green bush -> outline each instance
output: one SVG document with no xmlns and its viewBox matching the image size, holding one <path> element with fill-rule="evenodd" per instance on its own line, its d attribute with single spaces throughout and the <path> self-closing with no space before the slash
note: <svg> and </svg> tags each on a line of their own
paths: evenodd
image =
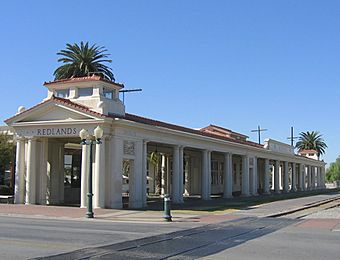
<svg viewBox="0 0 340 260">
<path fill-rule="evenodd" d="M 335 162 L 330 164 L 330 167 L 327 169 L 326 174 L 326 179 L 328 182 L 332 182 L 340 180 L 340 158 L 337 158 Z"/>
</svg>

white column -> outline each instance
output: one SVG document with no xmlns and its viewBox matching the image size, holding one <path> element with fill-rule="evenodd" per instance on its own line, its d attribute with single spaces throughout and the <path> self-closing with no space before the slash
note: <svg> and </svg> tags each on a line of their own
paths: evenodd
<svg viewBox="0 0 340 260">
<path fill-rule="evenodd" d="M 243 155 L 245 156 L 242 156 L 242 196 L 247 196 L 251 195 L 249 193 L 249 157 L 247 155 Z"/>
<path fill-rule="evenodd" d="M 117 209 L 122 208 L 122 184 L 123 152 L 123 142 L 119 137 L 115 136 L 113 136 L 110 142 L 111 149 L 112 153 L 111 158 L 112 162 L 112 166 L 110 170 L 111 183 L 111 187 L 110 194 L 111 192 L 110 201 L 110 206 L 111 208 L 115 208 Z"/>
<path fill-rule="evenodd" d="M 224 190 L 223 197 L 226 198 L 231 198 L 233 197 L 232 192 L 232 186 L 233 182 L 232 177 L 232 154 L 230 153 L 225 153 L 224 156 Z"/>
<path fill-rule="evenodd" d="M 40 174 L 40 178 L 39 182 L 40 186 L 39 197 L 39 201 L 38 203 L 42 205 L 46 205 L 47 203 L 47 182 L 48 162 L 48 139 L 44 138 L 41 143 L 40 146 L 41 147 L 40 154 L 40 170 L 39 168 Z"/>
<path fill-rule="evenodd" d="M 291 164 L 292 170 L 292 182 L 291 191 L 293 191 L 293 192 L 297 190 L 296 187 L 297 174 L 296 173 L 296 164 L 294 163 Z"/>
<path fill-rule="evenodd" d="M 303 170 L 303 177 L 302 175 L 303 179 L 303 189 L 305 192 L 308 188 L 306 184 L 308 176 L 307 174 L 308 168 L 304 163 L 303 165 L 304 169 Z"/>
<path fill-rule="evenodd" d="M 274 175 L 274 192 L 276 193 L 280 193 L 279 183 L 281 182 L 279 182 L 280 176 L 279 172 L 280 170 L 280 161 L 276 160 L 275 162 Z"/>
<path fill-rule="evenodd" d="M 304 170 L 305 166 L 302 164 L 300 164 L 299 167 L 299 189 L 300 191 L 304 191 L 305 190 L 304 181 Z"/>
<path fill-rule="evenodd" d="M 270 176 L 269 174 L 270 170 L 269 163 L 269 159 L 266 158 L 265 160 L 264 171 L 264 194 L 268 194 L 270 193 L 269 184 L 269 176 Z"/>
<path fill-rule="evenodd" d="M 143 143 L 143 155 L 142 162 L 143 160 L 142 178 L 142 203 L 143 207 L 146 207 L 147 205 L 147 141 L 144 140 Z"/>
<path fill-rule="evenodd" d="M 105 138 L 101 138 L 103 139 L 101 143 L 100 144 L 96 143 L 95 156 L 95 161 L 94 182 L 94 195 L 93 199 L 94 203 L 94 208 L 105 208 L 105 172 L 106 168 L 105 163 Z"/>
<path fill-rule="evenodd" d="M 27 161 L 26 182 L 26 204 L 35 204 L 36 202 L 36 140 L 34 139 L 28 139 L 27 156 Z"/>
<path fill-rule="evenodd" d="M 191 191 L 191 174 L 189 168 L 189 162 L 190 158 L 189 156 L 185 156 L 185 162 L 184 160 L 185 164 L 184 166 L 185 172 L 185 177 L 184 194 L 185 196 L 189 196 Z"/>
<path fill-rule="evenodd" d="M 182 147 L 179 147 L 179 190 L 178 199 L 178 203 L 182 203 L 184 202 L 183 199 L 184 188 L 183 181 L 184 177 L 183 179 L 184 171 L 183 172 L 184 167 L 183 163 L 184 157 L 184 147 L 180 146 Z"/>
<path fill-rule="evenodd" d="M 89 171 L 89 158 L 88 145 L 82 145 L 82 150 L 81 169 L 81 203 L 80 207 L 84 209 L 87 205 L 87 195 L 88 187 L 87 183 Z"/>
<path fill-rule="evenodd" d="M 320 189 L 321 187 L 321 182 L 320 169 L 321 169 L 320 167 L 316 167 L 316 172 L 317 170 L 316 177 L 316 183 L 317 181 L 316 185 L 317 189 Z"/>
<path fill-rule="evenodd" d="M 320 170 L 321 180 L 321 188 L 324 188 L 322 189 L 326 188 L 325 183 L 325 166 L 321 166 Z"/>
<path fill-rule="evenodd" d="M 211 176 L 211 169 L 210 154 L 211 152 L 207 150 L 204 150 L 202 153 L 202 165 L 201 188 L 201 196 L 203 200 L 209 200 L 211 199 L 210 194 L 211 196 L 211 180 L 210 182 Z"/>
<path fill-rule="evenodd" d="M 258 195 L 257 190 L 257 157 L 254 157 L 253 160 L 254 160 L 253 162 L 252 175 L 251 177 L 252 179 L 251 183 L 252 185 L 250 194 L 254 196 Z"/>
<path fill-rule="evenodd" d="M 179 150 L 179 146 L 174 146 L 173 149 L 173 159 L 172 178 L 172 202 L 175 203 L 180 203 L 179 192 L 179 179 L 180 169 L 179 171 L 180 163 Z"/>
<path fill-rule="evenodd" d="M 286 192 L 287 193 L 289 189 L 289 182 L 288 184 L 289 180 L 289 166 L 288 161 L 285 161 L 284 164 L 284 186 L 283 184 L 284 192 Z"/>
<path fill-rule="evenodd" d="M 312 166 L 312 189 L 316 189 L 316 167 L 314 166 Z"/>
<path fill-rule="evenodd" d="M 25 140 L 22 138 L 17 138 L 16 155 L 16 160 L 15 181 L 15 189 L 14 193 L 15 197 L 14 199 L 14 203 L 19 204 L 23 204 L 25 199 L 25 173 L 24 175 L 25 169 Z"/>
<path fill-rule="evenodd" d="M 133 164 L 132 170 L 130 171 L 131 175 L 131 179 L 129 176 L 129 207 L 132 208 L 141 208 L 143 207 L 142 194 L 143 192 L 142 187 L 143 179 L 142 181 L 143 176 L 142 171 L 143 165 L 143 159 L 142 161 L 143 153 L 143 141 L 139 141 L 135 142 L 135 158 L 132 164 Z"/>
<path fill-rule="evenodd" d="M 307 190 L 310 190 L 311 188 L 311 167 L 307 165 L 306 168 L 306 175 L 307 181 L 306 179 L 307 186 Z"/>
<path fill-rule="evenodd" d="M 64 203 L 64 143 L 59 143 L 61 144 L 58 144 L 58 181 L 58 188 L 59 186 L 58 193 L 58 199 L 60 204 Z"/>
<path fill-rule="evenodd" d="M 169 181 L 167 180 L 166 179 L 166 158 L 165 154 L 161 154 L 161 195 L 163 195 L 167 192 L 166 189 L 166 181 Z"/>
<path fill-rule="evenodd" d="M 166 189 L 168 194 L 170 195 L 171 191 L 171 171 L 170 158 L 167 154 L 166 157 L 166 181 L 167 179 L 166 184 Z"/>
</svg>

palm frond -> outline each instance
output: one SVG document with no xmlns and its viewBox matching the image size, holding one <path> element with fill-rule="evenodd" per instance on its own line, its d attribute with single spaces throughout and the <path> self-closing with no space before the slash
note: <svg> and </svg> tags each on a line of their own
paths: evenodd
<svg viewBox="0 0 340 260">
<path fill-rule="evenodd" d="M 87 42 L 85 43 L 81 40 L 80 45 L 76 43 L 72 44 L 67 43 L 65 49 L 58 52 L 57 51 L 57 55 L 61 56 L 58 60 L 58 62 L 64 63 L 54 71 L 54 75 L 56 80 L 74 77 L 82 77 L 90 75 L 94 73 L 99 74 L 104 78 L 111 81 L 115 81 L 114 75 L 111 68 L 104 64 L 107 63 L 112 63 L 112 59 L 108 59 L 109 55 L 106 48 L 102 46 L 98 46 L 95 44 L 91 45 Z"/>
</svg>

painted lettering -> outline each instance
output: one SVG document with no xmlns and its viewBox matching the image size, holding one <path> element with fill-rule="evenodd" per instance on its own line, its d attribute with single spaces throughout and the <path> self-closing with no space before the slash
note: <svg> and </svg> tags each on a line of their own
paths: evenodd
<svg viewBox="0 0 340 260">
<path fill-rule="evenodd" d="M 36 129 L 36 132 L 37 136 L 54 136 L 71 135 L 75 135 L 78 133 L 78 129 L 76 128 L 66 127 L 68 128 L 42 128 Z"/>
</svg>

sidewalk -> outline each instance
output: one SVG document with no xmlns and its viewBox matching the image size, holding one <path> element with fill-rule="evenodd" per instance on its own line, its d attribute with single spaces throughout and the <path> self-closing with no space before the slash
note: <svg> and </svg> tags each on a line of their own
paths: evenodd
<svg viewBox="0 0 340 260">
<path fill-rule="evenodd" d="M 225 207 L 220 209 L 223 200 L 215 199 L 206 202 L 202 202 L 195 200 L 186 202 L 182 208 L 178 205 L 172 210 L 173 222 L 201 222 L 212 223 L 248 216 L 252 216 L 263 217 L 268 215 L 302 207 L 308 204 L 338 196 L 340 196 L 340 191 L 333 193 L 323 194 L 306 197 L 302 197 L 282 200 L 261 204 L 261 198 L 258 199 L 258 203 L 254 205 L 254 201 L 246 198 L 242 199 L 229 200 L 229 202 L 224 201 Z M 6 216 L 36 218 L 49 218 L 77 220 L 86 220 L 86 208 L 59 206 L 26 205 L 18 204 L 0 204 L 0 216 Z M 141 210 L 115 209 L 94 209 L 95 220 L 101 220 L 106 221 L 144 223 L 166 223 L 163 218 L 163 211 L 152 209 Z M 209 202 L 210 208 L 206 208 Z M 249 201 L 249 206 L 245 204 Z M 212 209 L 216 206 L 216 211 Z M 194 209 L 192 205 L 196 206 Z"/>
</svg>

